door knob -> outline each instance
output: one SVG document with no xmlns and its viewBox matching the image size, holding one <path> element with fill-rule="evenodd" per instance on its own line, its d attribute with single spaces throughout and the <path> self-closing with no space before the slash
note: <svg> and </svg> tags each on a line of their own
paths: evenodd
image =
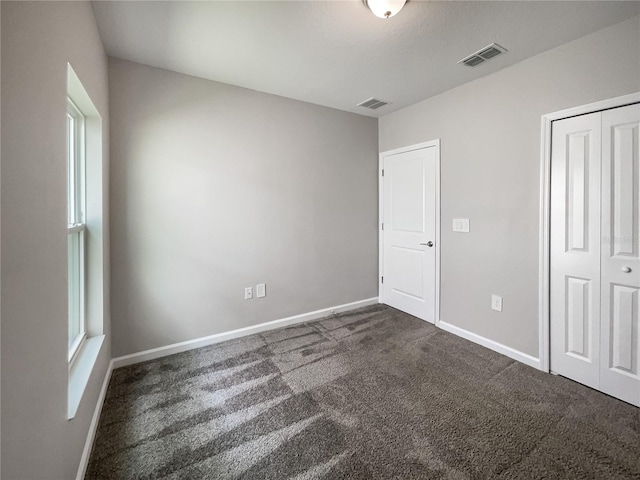
<svg viewBox="0 0 640 480">
<path fill-rule="evenodd" d="M 622 266 L 622 271 L 625 273 L 629 273 L 633 270 L 629 267 L 627 266 L 623 267 Z"/>
<path fill-rule="evenodd" d="M 428 241 L 427 244 L 428 247 L 433 247 L 433 243 L 432 241 Z"/>
</svg>

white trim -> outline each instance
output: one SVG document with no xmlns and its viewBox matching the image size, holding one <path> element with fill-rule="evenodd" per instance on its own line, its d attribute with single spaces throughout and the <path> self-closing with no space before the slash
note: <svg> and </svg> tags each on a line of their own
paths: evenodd
<svg viewBox="0 0 640 480">
<path fill-rule="evenodd" d="M 81 347 L 74 358 L 68 373 L 68 393 L 67 397 L 68 415 L 69 420 L 73 419 L 76 414 L 93 370 L 105 339 L 105 335 L 101 335 L 87 338 L 82 342 Z"/>
<path fill-rule="evenodd" d="M 435 311 L 434 324 L 439 327 L 440 321 L 440 257 L 441 251 L 440 247 L 441 243 L 441 221 L 440 184 L 441 176 L 440 169 L 441 157 L 440 138 L 429 143 L 435 144 L 436 150 L 436 192 L 435 233 L 435 268 L 436 272 L 435 287 Z"/>
<path fill-rule="evenodd" d="M 439 138 L 434 140 L 420 143 L 395 149 L 382 152 L 379 155 L 380 160 L 382 160 L 384 156 L 387 156 L 399 154 L 431 147 L 440 147 L 440 142 Z"/>
<path fill-rule="evenodd" d="M 100 417 L 109 383 L 113 369 L 113 360 L 111 360 L 108 367 L 97 402 L 92 419 L 88 432 L 76 477 L 76 480 L 80 480 L 84 479 L 98 426 Z"/>
<path fill-rule="evenodd" d="M 541 122 L 541 153 L 540 190 L 539 265 L 539 348 L 540 370 L 549 372 L 550 355 L 549 350 L 549 294 L 549 251 L 550 191 L 550 166 L 551 138 L 551 120 L 543 116 Z"/>
<path fill-rule="evenodd" d="M 82 113 L 85 117 L 90 116 L 95 116 L 100 117 L 98 110 L 93 103 L 85 88 L 70 63 L 67 63 L 67 94 L 72 100 L 74 104 Z"/>
<path fill-rule="evenodd" d="M 298 315 L 271 321 L 230 331 L 190 340 L 118 357 L 113 359 L 113 368 L 118 368 L 202 347 L 241 337 L 290 325 L 312 321 L 333 314 L 371 305 L 378 303 L 378 296 L 363 300 L 326 308 Z"/>
<path fill-rule="evenodd" d="M 75 360 L 77 359 L 79 351 L 80 351 L 83 344 L 87 337 L 85 331 L 82 331 L 73 341 L 68 353 L 68 368 L 69 372 L 75 365 Z"/>
<path fill-rule="evenodd" d="M 550 354 L 549 350 L 550 340 L 549 332 L 550 326 L 549 297 L 549 274 L 550 256 L 549 252 L 550 210 L 551 206 L 550 189 L 551 148 L 552 122 L 558 120 L 571 117 L 619 107 L 640 102 L 640 92 L 631 94 L 589 104 L 542 115 L 541 119 L 540 202 L 539 257 L 539 346 L 540 370 L 550 372 Z"/>
<path fill-rule="evenodd" d="M 542 118 L 551 121 L 553 121 L 575 116 L 587 114 L 595 112 L 624 106 L 640 102 L 640 92 L 636 92 L 631 94 L 604 100 L 555 112 L 543 115 Z"/>
<path fill-rule="evenodd" d="M 381 227 L 384 221 L 383 173 L 384 157 L 432 147 L 436 147 L 436 190 L 435 194 L 436 198 L 435 227 L 435 268 L 436 272 L 435 287 L 435 303 L 434 322 L 437 327 L 440 320 L 440 248 L 441 234 L 440 169 L 441 157 L 440 138 L 430 141 L 399 148 L 379 153 L 379 222 L 378 226 L 379 230 L 379 272 L 378 276 L 379 292 L 379 303 L 384 303 L 382 278 L 384 274 L 383 268 L 384 254 L 384 232 Z"/>
<path fill-rule="evenodd" d="M 384 255 L 383 256 L 384 246 L 383 242 L 384 238 L 384 232 L 382 227 L 384 220 L 384 205 L 383 201 L 384 181 L 383 177 L 384 167 L 384 158 L 385 152 L 379 154 L 379 173 L 378 177 L 379 181 L 379 220 L 378 224 L 379 238 L 379 263 L 378 276 L 379 296 L 378 294 L 379 303 L 384 303 L 384 296 L 382 279 L 383 275 Z"/>
<path fill-rule="evenodd" d="M 541 368 L 539 359 L 527 354 L 514 349 L 461 328 L 440 320 L 439 324 L 439 328 L 485 347 L 520 362 L 537 369 Z"/>
</svg>

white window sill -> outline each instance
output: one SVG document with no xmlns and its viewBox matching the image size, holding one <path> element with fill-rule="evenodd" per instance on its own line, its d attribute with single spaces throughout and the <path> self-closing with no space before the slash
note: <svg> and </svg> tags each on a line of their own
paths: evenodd
<svg viewBox="0 0 640 480">
<path fill-rule="evenodd" d="M 96 362 L 102 345 L 105 339 L 105 335 L 101 335 L 87 338 L 74 359 L 69 372 L 68 397 L 68 419 L 70 420 L 74 418 L 76 414 L 81 400 Z"/>
</svg>

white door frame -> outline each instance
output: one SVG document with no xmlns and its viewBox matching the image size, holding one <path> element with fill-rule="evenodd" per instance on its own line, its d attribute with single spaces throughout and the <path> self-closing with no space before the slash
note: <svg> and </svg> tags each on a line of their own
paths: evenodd
<svg viewBox="0 0 640 480">
<path fill-rule="evenodd" d="M 429 141 L 379 153 L 379 222 L 378 226 L 379 230 L 379 273 L 378 277 L 379 287 L 379 303 L 384 303 L 383 287 L 382 282 L 384 261 L 384 232 L 382 228 L 384 220 L 384 197 L 383 178 L 384 156 L 399 154 L 421 149 L 434 147 L 436 153 L 435 176 L 436 174 L 435 199 L 435 251 L 435 297 L 434 301 L 435 311 L 435 325 L 438 326 L 440 321 L 440 210 L 440 139 Z"/>
<path fill-rule="evenodd" d="M 631 94 L 547 114 L 541 116 L 541 147 L 540 198 L 539 281 L 539 350 L 540 370 L 547 372 L 550 371 L 550 273 L 550 210 L 551 206 L 550 191 L 550 180 L 552 122 L 558 120 L 571 117 L 619 107 L 640 102 L 640 92 Z"/>
</svg>

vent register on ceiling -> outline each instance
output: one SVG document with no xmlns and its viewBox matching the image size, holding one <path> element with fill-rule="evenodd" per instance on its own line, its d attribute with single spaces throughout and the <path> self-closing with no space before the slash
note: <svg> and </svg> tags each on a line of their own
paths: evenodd
<svg viewBox="0 0 640 480">
<path fill-rule="evenodd" d="M 464 58 L 458 62 L 463 64 L 467 66 L 474 67 L 507 51 L 505 48 L 495 43 L 493 43 L 480 50 Z"/>
<path fill-rule="evenodd" d="M 359 106 L 367 108 L 374 110 L 390 103 L 382 100 L 378 99 L 372 97 L 358 104 L 357 106 Z"/>
<path fill-rule="evenodd" d="M 462 64 L 467 66 L 474 67 L 499 55 L 507 51 L 505 48 L 495 43 L 493 43 L 480 50 L 464 58 L 457 63 Z M 357 106 L 374 110 L 389 104 L 389 102 L 372 97 L 359 103 Z"/>
</svg>

